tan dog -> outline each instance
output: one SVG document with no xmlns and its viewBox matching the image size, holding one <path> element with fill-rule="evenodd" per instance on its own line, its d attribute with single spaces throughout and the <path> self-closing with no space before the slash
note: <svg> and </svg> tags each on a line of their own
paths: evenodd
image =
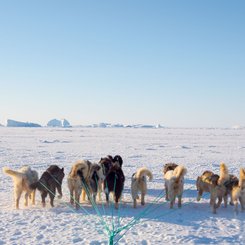
<svg viewBox="0 0 245 245">
<path fill-rule="evenodd" d="M 83 186 L 82 180 L 78 173 L 79 170 L 86 182 L 88 182 L 89 179 L 90 169 L 92 165 L 93 164 L 89 161 L 85 160 L 79 160 L 73 164 L 71 171 L 68 176 L 67 183 L 68 183 L 68 187 L 70 191 L 70 202 L 73 206 L 75 200 L 75 205 L 77 209 L 80 207 L 79 201 Z M 84 200 L 85 198 L 85 191 L 84 193 Z"/>
<path fill-rule="evenodd" d="M 213 172 L 209 171 L 204 171 L 202 175 L 197 177 L 196 184 L 197 190 L 198 192 L 197 201 L 200 201 L 203 194 L 203 192 L 210 192 L 211 188 L 210 186 L 212 185 L 212 181 L 211 177 L 215 174 Z"/>
<path fill-rule="evenodd" d="M 173 206 L 175 202 L 176 197 L 178 197 L 178 205 L 179 209 L 181 207 L 182 197 L 184 185 L 184 175 L 185 175 L 187 171 L 185 167 L 182 165 L 178 165 L 174 170 L 170 170 L 165 173 L 167 174 L 164 174 L 165 185 L 166 195 L 166 200 L 170 200 L 170 208 L 173 208 Z"/>
<path fill-rule="evenodd" d="M 4 167 L 3 170 L 4 173 L 11 176 L 13 178 L 14 186 L 15 205 L 16 209 L 19 209 L 19 202 L 22 192 L 25 192 L 25 200 L 24 205 L 28 207 L 28 197 L 30 197 L 34 206 L 35 202 L 35 190 L 30 189 L 30 185 L 35 182 L 38 181 L 38 175 L 37 171 L 33 170 L 28 166 L 22 166 L 18 171 L 12 170 L 7 167 Z"/>
<path fill-rule="evenodd" d="M 146 177 L 147 175 L 150 181 L 154 178 L 153 177 L 152 172 L 145 167 L 143 167 L 139 169 L 138 168 L 137 172 L 132 175 L 131 182 L 131 193 L 133 200 L 134 204 L 134 208 L 136 208 L 137 203 L 136 199 L 138 199 L 139 198 L 138 193 L 140 190 L 141 194 L 141 205 L 144 205 L 145 203 L 145 196 L 147 192 L 147 182 Z"/>
<path fill-rule="evenodd" d="M 86 193 L 91 203 L 93 202 L 96 203 L 96 196 L 99 191 L 100 186 L 100 182 L 101 183 L 104 181 L 105 177 L 103 173 L 102 167 L 98 164 L 94 163 L 93 162 L 90 168 L 88 179 L 86 181 L 84 178 L 82 171 L 78 171 L 78 175 L 79 175 L 83 183 L 84 183 L 82 191 L 82 199 L 84 202 Z"/>
<path fill-rule="evenodd" d="M 210 203 L 212 210 L 213 213 L 216 213 L 216 209 L 220 207 L 223 198 L 224 200 L 224 206 L 227 207 L 227 197 L 228 193 L 225 184 L 230 180 L 230 176 L 228 172 L 227 166 L 223 163 L 221 163 L 220 166 L 220 175 L 214 174 L 213 172 L 209 171 L 205 171 L 202 175 L 197 178 L 196 184 L 198 192 L 197 201 L 200 201 L 203 192 L 209 192 L 210 194 Z M 216 203 L 217 198 L 218 199 L 218 203 L 216 205 Z"/>
<path fill-rule="evenodd" d="M 238 213 L 238 199 L 240 202 L 241 206 L 241 210 L 244 211 L 245 209 L 245 169 L 240 168 L 240 174 L 239 181 L 238 185 L 234 186 L 232 189 L 231 193 L 232 197 L 232 201 L 234 202 L 235 208 L 235 212 Z"/>
</svg>

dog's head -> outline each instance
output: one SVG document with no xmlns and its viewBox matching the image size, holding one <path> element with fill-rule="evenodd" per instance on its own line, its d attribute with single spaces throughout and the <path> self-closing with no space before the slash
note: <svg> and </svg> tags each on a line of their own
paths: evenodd
<svg viewBox="0 0 245 245">
<path fill-rule="evenodd" d="M 212 185 L 217 186 L 218 185 L 219 175 L 215 174 L 212 175 L 206 178 L 212 183 Z"/>
<path fill-rule="evenodd" d="M 99 164 L 102 168 L 102 169 L 104 176 L 107 176 L 113 164 L 113 162 L 110 158 L 106 157 L 107 158 L 102 158 L 100 159 Z"/>
<path fill-rule="evenodd" d="M 116 155 L 115 157 L 114 155 L 113 162 L 115 164 L 117 164 L 122 168 L 123 161 L 121 156 L 120 155 Z"/>
<path fill-rule="evenodd" d="M 164 176 L 169 170 L 174 170 L 178 165 L 174 163 L 168 163 L 164 165 L 163 172 Z"/>
<path fill-rule="evenodd" d="M 102 168 L 99 164 L 93 163 L 95 164 L 92 164 L 91 168 L 91 172 L 90 176 L 91 178 L 96 177 L 97 179 L 98 182 L 99 180 L 102 181 L 105 179 L 105 176 L 103 172 Z"/>
</svg>

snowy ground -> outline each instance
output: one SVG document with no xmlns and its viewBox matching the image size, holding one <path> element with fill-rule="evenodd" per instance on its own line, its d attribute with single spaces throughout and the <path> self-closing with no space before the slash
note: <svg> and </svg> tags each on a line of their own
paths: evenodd
<svg viewBox="0 0 245 245">
<path fill-rule="evenodd" d="M 123 169 L 126 176 L 126 180 L 123 200 L 118 211 L 104 205 L 104 201 L 98 204 L 98 211 L 111 229 L 112 222 L 116 228 L 127 224 L 135 218 L 140 217 L 139 222 L 124 234 L 124 230 L 115 237 L 114 243 L 123 235 L 118 244 L 205 244 L 209 243 L 218 244 L 245 244 L 245 213 L 234 214 L 232 206 L 219 208 L 216 215 L 212 214 L 208 204 L 209 200 L 207 194 L 200 202 L 196 201 L 196 194 L 195 180 L 203 171 L 208 169 L 218 173 L 221 160 L 226 163 L 231 173 L 238 175 L 240 167 L 245 167 L 245 129 L 141 129 L 123 128 L 119 129 L 81 128 L 62 129 L 42 128 L 7 128 L 1 127 L 0 133 L 0 244 L 108 244 L 108 236 L 104 234 L 106 230 L 95 210 L 87 203 L 83 203 L 84 210 L 77 211 L 70 207 L 66 177 L 70 170 L 72 163 L 79 159 L 86 159 L 96 162 L 101 158 L 109 154 L 113 155 L 120 154 L 124 159 Z M 20 210 L 15 210 L 13 202 L 13 186 L 12 179 L 2 173 L 2 166 L 8 166 L 16 170 L 23 165 L 29 165 L 36 169 L 40 175 L 50 164 L 57 164 L 65 168 L 66 174 L 63 185 L 64 196 L 61 200 L 55 199 L 55 208 L 50 208 L 49 203 L 45 209 L 41 207 L 39 192 L 37 195 L 37 206 L 24 207 L 22 198 Z M 170 210 L 164 198 L 156 201 L 158 195 L 163 196 L 165 192 L 162 192 L 164 185 L 162 171 L 163 165 L 168 162 L 173 162 L 186 165 L 188 172 L 185 179 L 185 189 L 182 208 Z M 148 194 L 146 198 L 147 205 L 133 210 L 130 192 L 130 181 L 132 173 L 140 166 L 146 166 L 153 172 L 154 180 L 148 183 Z"/>
</svg>

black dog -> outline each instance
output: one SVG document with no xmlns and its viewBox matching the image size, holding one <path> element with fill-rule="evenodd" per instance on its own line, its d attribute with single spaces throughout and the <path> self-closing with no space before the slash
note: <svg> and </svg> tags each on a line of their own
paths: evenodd
<svg viewBox="0 0 245 245">
<path fill-rule="evenodd" d="M 60 169 L 57 165 L 52 165 L 42 174 L 41 178 L 30 186 L 32 189 L 36 189 L 36 188 L 40 191 L 42 200 L 42 204 L 44 208 L 45 206 L 45 199 L 49 193 L 51 207 L 55 207 L 53 203 L 56 191 L 56 188 L 59 194 L 58 198 L 62 198 L 62 191 L 61 187 L 64 176 L 65 176 L 64 172 L 64 168 Z"/>
<path fill-rule="evenodd" d="M 118 209 L 118 202 L 120 198 L 124 187 L 125 177 L 121 167 L 116 164 L 110 168 L 110 169 L 108 174 L 105 179 L 104 184 L 104 188 L 106 196 L 106 200 L 108 204 L 109 200 L 109 196 L 110 192 L 113 192 L 114 194 L 115 204 L 115 208 Z"/>
<path fill-rule="evenodd" d="M 121 156 L 119 155 L 114 156 L 114 158 L 110 155 L 106 156 L 108 157 L 102 158 L 101 158 L 100 162 L 99 160 L 99 164 L 102 166 L 103 172 L 104 175 L 107 176 L 111 167 L 116 164 L 117 164 L 122 168 L 123 161 Z"/>
</svg>

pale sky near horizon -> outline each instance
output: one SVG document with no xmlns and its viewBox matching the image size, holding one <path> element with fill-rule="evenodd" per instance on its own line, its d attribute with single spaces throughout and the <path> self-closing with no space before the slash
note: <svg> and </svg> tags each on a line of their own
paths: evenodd
<svg viewBox="0 0 245 245">
<path fill-rule="evenodd" d="M 245 125 L 245 1 L 210 0 L 204 1 L 185 0 L 181 1 L 146 0 L 96 1 L 61 1 L 49 0 L 36 1 L 0 1 L 0 83 L 1 90 L 0 103 L 0 123 L 5 125 L 7 119 L 33 122 L 46 125 L 49 120 L 65 118 L 73 125 L 87 124 L 103 122 L 130 124 L 160 124 L 171 127 L 227 127 L 235 125 Z"/>
</svg>

